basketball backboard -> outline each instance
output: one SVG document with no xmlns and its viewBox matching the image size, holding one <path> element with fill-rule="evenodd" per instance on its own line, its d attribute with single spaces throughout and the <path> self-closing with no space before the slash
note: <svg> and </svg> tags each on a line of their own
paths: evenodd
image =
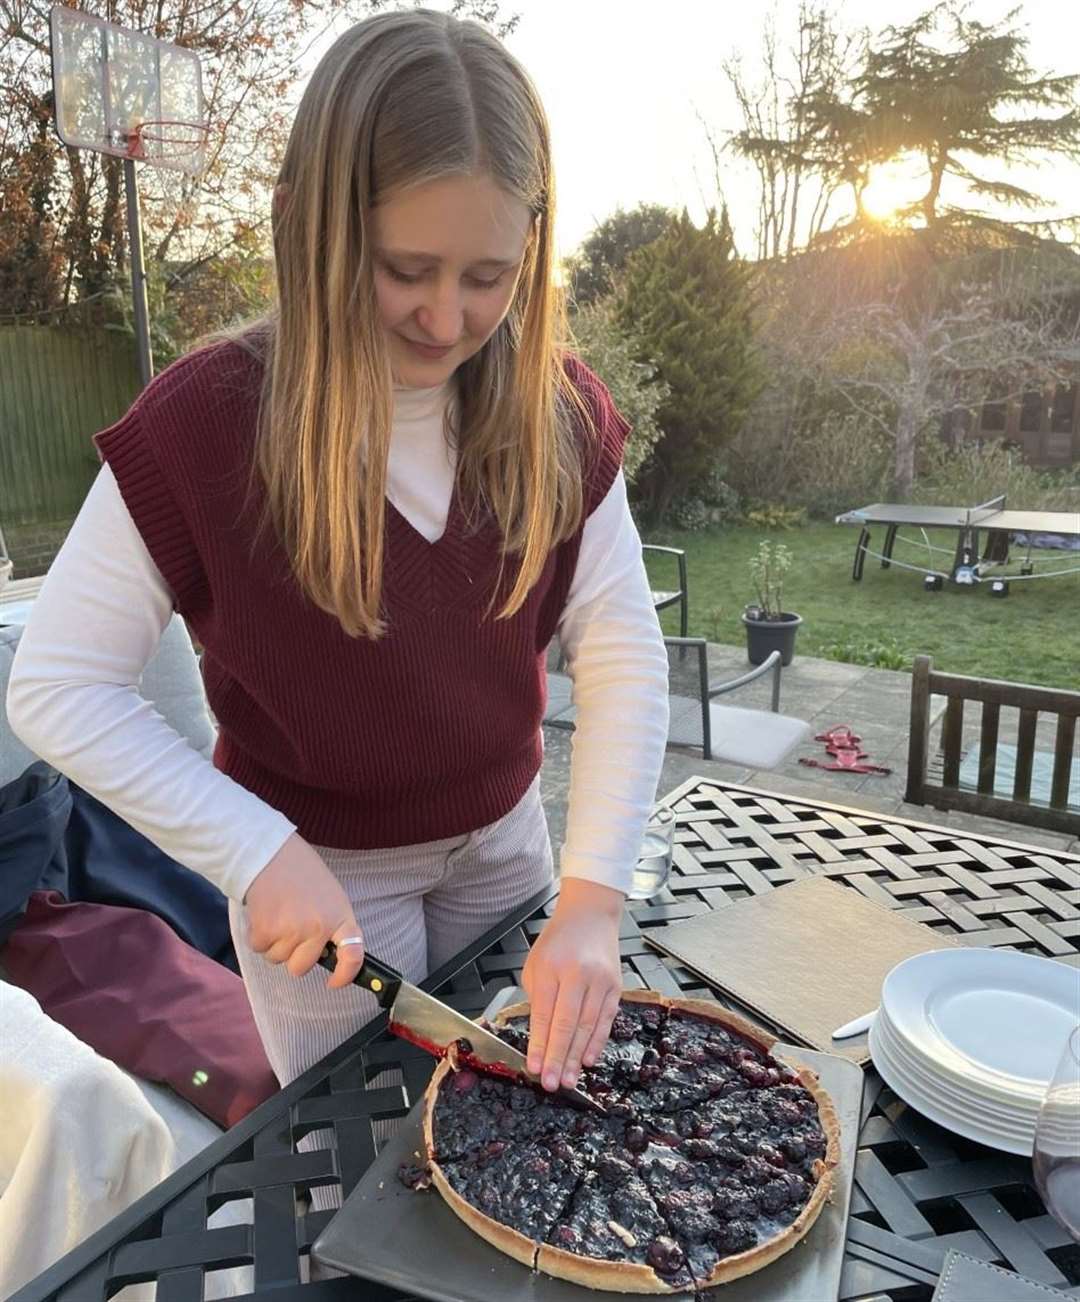
<svg viewBox="0 0 1080 1302">
<path fill-rule="evenodd" d="M 185 48 L 62 6 L 51 8 L 50 19 L 56 129 L 62 141 L 69 147 L 94 150 L 119 157 L 136 158 L 155 166 L 196 174 L 204 167 L 207 132 L 199 57 Z"/>
</svg>

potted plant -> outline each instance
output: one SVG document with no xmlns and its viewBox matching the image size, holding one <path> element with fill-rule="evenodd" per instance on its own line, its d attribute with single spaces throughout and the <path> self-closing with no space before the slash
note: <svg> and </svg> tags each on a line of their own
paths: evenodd
<svg viewBox="0 0 1080 1302">
<path fill-rule="evenodd" d="M 747 634 L 748 657 L 751 664 L 761 664 L 773 650 L 781 650 L 783 666 L 789 665 L 793 659 L 796 635 L 802 620 L 798 614 L 784 611 L 782 607 L 783 580 L 793 558 L 788 546 L 763 540 L 749 563 L 757 601 L 745 607 L 742 618 Z"/>
</svg>

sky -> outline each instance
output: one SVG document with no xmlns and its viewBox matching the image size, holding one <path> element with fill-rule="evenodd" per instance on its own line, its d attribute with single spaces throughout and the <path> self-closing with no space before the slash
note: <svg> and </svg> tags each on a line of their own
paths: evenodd
<svg viewBox="0 0 1080 1302">
<path fill-rule="evenodd" d="M 627 210 L 648 201 L 686 209 L 694 223 L 702 225 L 708 206 L 718 204 L 712 159 L 701 117 L 720 141 L 742 125 L 739 111 L 722 70 L 723 62 L 740 55 L 748 78 L 757 78 L 764 18 L 773 11 L 778 35 L 795 34 L 798 0 L 661 0 L 501 0 L 500 13 L 520 15 L 518 26 L 504 41 L 536 84 L 549 119 L 554 157 L 557 208 L 556 241 L 561 255 L 569 254 L 591 230 L 620 206 Z M 1063 74 L 1080 71 L 1080 6 L 1073 0 L 1026 0 L 1017 18 L 1031 38 L 1028 59 L 1038 72 Z M 721 154 L 722 184 L 741 252 L 754 252 L 757 192 L 750 167 L 727 153 Z M 838 7 L 844 29 L 904 24 L 929 7 L 930 0 L 846 0 Z M 1060 199 L 1059 211 L 1080 212 L 1080 168 L 1055 163 L 1030 172 L 1026 178 Z M 972 0 L 968 15 L 988 24 L 1001 19 L 1013 5 Z M 1024 185 L 1024 173 L 1013 173 L 1013 179 Z M 427 0 L 431 7 L 448 8 L 437 0 Z"/>
</svg>

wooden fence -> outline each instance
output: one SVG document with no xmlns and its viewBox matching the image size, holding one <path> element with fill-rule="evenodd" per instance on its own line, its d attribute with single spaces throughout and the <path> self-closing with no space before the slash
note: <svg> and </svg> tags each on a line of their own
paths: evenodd
<svg viewBox="0 0 1080 1302">
<path fill-rule="evenodd" d="M 70 519 L 76 514 L 99 464 L 91 437 L 121 416 L 139 390 L 134 342 L 128 334 L 99 327 L 18 324 L 0 326 L 0 521 L 7 525 Z"/>
</svg>

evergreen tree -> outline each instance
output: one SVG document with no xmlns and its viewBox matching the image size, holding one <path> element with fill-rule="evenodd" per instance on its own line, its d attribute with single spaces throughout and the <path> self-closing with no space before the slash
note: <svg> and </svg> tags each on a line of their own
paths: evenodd
<svg viewBox="0 0 1080 1302">
<path fill-rule="evenodd" d="M 1008 206 L 1031 210 L 1050 205 L 1052 200 L 1017 183 L 987 176 L 983 165 L 991 159 L 1007 164 L 1026 164 L 1050 154 L 1080 162 L 1080 75 L 1040 76 L 1027 59 L 1028 38 L 1013 24 L 1019 9 L 992 26 L 967 18 L 961 0 L 944 0 L 904 27 L 888 27 L 868 43 L 864 65 L 841 96 L 820 95 L 813 104 L 813 124 L 837 160 L 846 161 L 858 205 L 868 166 L 910 153 L 926 163 L 927 192 L 901 216 L 920 218 L 932 230 L 949 224 L 1002 226 L 1001 220 L 989 218 L 979 205 L 943 207 L 942 184 L 948 175 L 964 183 L 973 200 L 991 199 Z M 1005 224 L 1021 231 L 1025 223 L 1017 219 Z"/>
<path fill-rule="evenodd" d="M 659 204 L 642 203 L 628 212 L 618 207 L 614 214 L 598 225 L 582 243 L 579 250 L 564 260 L 571 303 L 577 307 L 586 307 L 608 296 L 613 290 L 615 280 L 633 252 L 658 238 L 667 228 L 673 217 L 672 211 Z"/>
<path fill-rule="evenodd" d="M 657 519 L 662 519 L 671 501 L 710 469 L 723 442 L 737 430 L 762 383 L 752 333 L 748 267 L 736 254 L 726 208 L 718 219 L 712 209 L 703 228 L 694 227 L 685 209 L 664 234 L 629 258 L 618 295 L 617 320 L 641 341 L 642 360 L 655 360 L 671 391 L 656 412 L 662 435 L 637 480 L 647 509 Z"/>
</svg>

